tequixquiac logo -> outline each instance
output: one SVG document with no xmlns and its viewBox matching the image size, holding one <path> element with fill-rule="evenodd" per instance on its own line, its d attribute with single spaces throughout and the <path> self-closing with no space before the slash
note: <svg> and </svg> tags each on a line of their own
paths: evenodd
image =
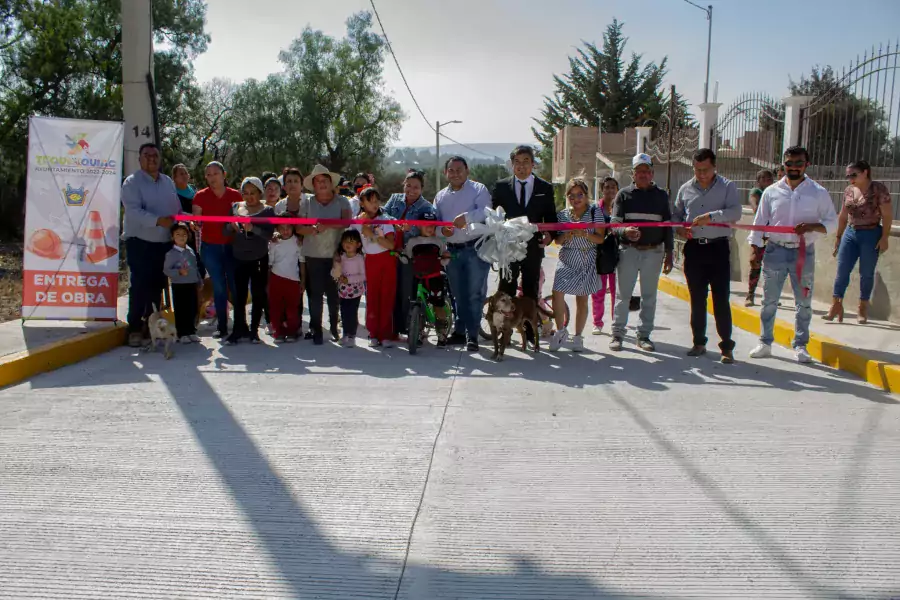
<svg viewBox="0 0 900 600">
<path fill-rule="evenodd" d="M 75 188 L 67 183 L 64 192 L 66 204 L 68 206 L 78 207 L 84 205 L 87 193 L 84 185 L 79 188 Z"/>
<path fill-rule="evenodd" d="M 97 158 L 97 152 L 92 152 L 88 134 L 82 132 L 64 133 L 64 140 L 57 155 L 37 155 L 36 160 L 37 170 L 41 171 L 66 172 L 84 174 L 101 174 L 114 173 L 118 167 L 117 160 Z M 70 202 L 67 188 L 67 203 Z"/>
<path fill-rule="evenodd" d="M 66 135 L 66 143 L 69 148 L 68 154 L 72 155 L 77 155 L 83 152 L 87 154 L 90 147 L 86 133 L 79 133 L 72 136 Z"/>
</svg>

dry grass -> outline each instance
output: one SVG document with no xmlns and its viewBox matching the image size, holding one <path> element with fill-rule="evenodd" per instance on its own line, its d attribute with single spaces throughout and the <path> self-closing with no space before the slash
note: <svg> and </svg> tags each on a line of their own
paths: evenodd
<svg viewBox="0 0 900 600">
<path fill-rule="evenodd" d="M 5 244 L 0 246 L 0 323 L 19 318 L 21 313 L 22 287 L 23 274 L 22 269 L 23 249 L 22 244 Z"/>
<path fill-rule="evenodd" d="M 21 318 L 21 306 L 23 290 L 23 246 L 20 242 L 11 244 L 0 244 L 0 322 L 4 322 Z M 127 269 L 123 258 L 119 264 L 119 283 L 118 292 L 120 296 L 127 293 Z"/>
</svg>

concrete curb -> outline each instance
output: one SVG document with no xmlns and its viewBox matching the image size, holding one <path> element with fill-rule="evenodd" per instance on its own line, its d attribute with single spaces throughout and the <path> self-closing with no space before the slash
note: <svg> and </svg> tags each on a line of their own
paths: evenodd
<svg viewBox="0 0 900 600">
<path fill-rule="evenodd" d="M 36 375 L 54 370 L 64 366 L 76 363 L 123 345 L 127 336 L 127 326 L 122 322 L 109 328 L 80 335 L 76 337 L 63 340 L 0 358 L 0 388 L 21 382 Z"/>
<path fill-rule="evenodd" d="M 894 393 L 900 393 L 900 366 L 868 358 L 864 352 L 851 348 L 836 340 L 815 333 L 811 333 L 807 349 L 812 357 L 823 364 L 851 373 L 884 390 Z M 734 326 L 758 335 L 760 331 L 760 319 L 757 313 L 742 306 L 731 303 Z M 662 275 L 659 282 L 659 290 L 685 301 L 691 301 L 687 285 Z M 775 343 L 790 348 L 794 335 L 794 325 L 780 319 L 776 319 L 775 328 Z M 708 301 L 708 312 L 713 313 L 711 297 Z"/>
</svg>

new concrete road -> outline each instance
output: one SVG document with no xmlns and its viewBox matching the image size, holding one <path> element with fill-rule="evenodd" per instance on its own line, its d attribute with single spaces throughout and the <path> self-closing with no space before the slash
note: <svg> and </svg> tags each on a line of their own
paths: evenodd
<svg viewBox="0 0 900 600">
<path fill-rule="evenodd" d="M 754 337 L 736 332 L 738 365 L 720 366 L 717 351 L 696 360 L 683 356 L 690 340 L 686 303 L 660 295 L 656 354 L 638 352 L 631 337 L 621 355 L 607 351 L 608 336 L 587 338 L 588 352 L 524 355 L 513 348 L 502 365 L 489 362 L 486 347 L 478 355 L 426 346 L 416 357 L 399 348 L 382 351 L 297 345 L 220 347 L 212 342 L 179 348 L 173 361 L 123 348 L 0 392 L 0 597 L 53 599 L 286 598 L 376 599 L 889 598 L 900 595 L 900 407 L 894 398 L 826 367 L 796 365 L 782 348 L 772 360 L 746 362 Z"/>
</svg>

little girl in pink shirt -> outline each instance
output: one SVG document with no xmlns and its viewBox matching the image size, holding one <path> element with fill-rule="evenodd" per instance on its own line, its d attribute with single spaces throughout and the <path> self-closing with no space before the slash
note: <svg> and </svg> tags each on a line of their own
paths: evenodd
<svg viewBox="0 0 900 600">
<path fill-rule="evenodd" d="M 358 324 L 358 311 L 361 299 L 366 289 L 366 280 L 365 261 L 362 250 L 362 240 L 359 231 L 352 229 L 347 229 L 342 235 L 339 255 L 335 258 L 332 275 L 338 283 L 340 302 L 340 310 L 344 336 L 341 343 L 344 347 L 354 347 Z"/>
</svg>

